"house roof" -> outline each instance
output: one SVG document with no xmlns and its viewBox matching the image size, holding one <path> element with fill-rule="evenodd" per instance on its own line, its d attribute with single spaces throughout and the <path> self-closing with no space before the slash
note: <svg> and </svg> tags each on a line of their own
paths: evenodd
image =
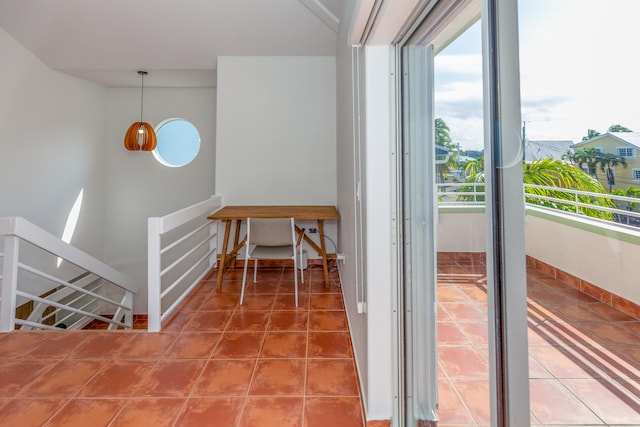
<svg viewBox="0 0 640 427">
<path fill-rule="evenodd" d="M 621 142 L 620 143 L 633 146 L 640 149 L 640 132 L 607 132 L 609 133 L 602 134 L 592 138 L 572 145 L 571 148 L 580 148 L 588 144 L 591 144 L 605 138 L 613 138 Z"/>
<path fill-rule="evenodd" d="M 571 140 L 525 140 L 525 154 L 524 158 L 525 162 L 529 162 L 544 158 L 561 159 L 563 154 L 564 154 L 569 150 L 573 143 Z"/>
</svg>

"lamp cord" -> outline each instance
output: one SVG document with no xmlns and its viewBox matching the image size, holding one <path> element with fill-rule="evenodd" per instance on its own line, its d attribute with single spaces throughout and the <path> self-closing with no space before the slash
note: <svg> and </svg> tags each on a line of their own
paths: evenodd
<svg viewBox="0 0 640 427">
<path fill-rule="evenodd" d="M 141 73 L 141 77 L 142 81 L 141 86 L 141 117 L 140 122 L 144 121 L 143 120 L 143 109 L 144 91 L 144 75 L 145 74 Z"/>
<path fill-rule="evenodd" d="M 138 71 L 138 74 L 141 75 L 141 117 L 140 121 L 142 124 L 143 120 L 143 112 L 144 92 L 144 76 L 148 74 L 146 71 Z"/>
</svg>

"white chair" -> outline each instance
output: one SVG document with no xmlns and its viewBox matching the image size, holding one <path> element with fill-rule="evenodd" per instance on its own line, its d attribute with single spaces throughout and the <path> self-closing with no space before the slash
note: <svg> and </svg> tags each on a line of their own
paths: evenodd
<svg viewBox="0 0 640 427">
<path fill-rule="evenodd" d="M 240 301 L 240 305 L 242 305 L 244 296 L 247 272 L 247 268 L 250 260 L 254 260 L 254 283 L 257 283 L 257 272 L 258 260 L 273 259 L 293 259 L 295 291 L 295 306 L 298 307 L 298 283 L 297 270 L 298 256 L 302 257 L 302 245 L 301 245 L 304 229 L 296 240 L 296 232 L 293 218 L 247 218 L 247 234 L 243 277 Z M 303 284 L 304 282 L 304 275 L 301 269 L 301 278 Z"/>
</svg>

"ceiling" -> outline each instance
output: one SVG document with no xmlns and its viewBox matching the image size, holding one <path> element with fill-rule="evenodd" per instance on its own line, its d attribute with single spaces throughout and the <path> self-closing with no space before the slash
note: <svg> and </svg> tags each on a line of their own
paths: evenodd
<svg viewBox="0 0 640 427">
<path fill-rule="evenodd" d="M 333 56 L 336 50 L 338 18 L 342 0 L 0 0 L 0 26 L 50 68 L 111 87 L 132 87 L 140 85 L 139 69 L 150 72 L 145 79 L 145 86 L 170 87 L 204 87 L 215 86 L 217 61 L 218 56 Z"/>
</svg>

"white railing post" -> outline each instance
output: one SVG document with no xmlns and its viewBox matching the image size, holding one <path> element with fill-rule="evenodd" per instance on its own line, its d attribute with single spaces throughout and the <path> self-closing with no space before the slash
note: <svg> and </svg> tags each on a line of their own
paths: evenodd
<svg viewBox="0 0 640 427">
<path fill-rule="evenodd" d="M 2 285 L 0 289 L 0 332 L 9 332 L 13 330 L 15 326 L 16 292 L 17 288 L 18 261 L 19 253 L 19 240 L 17 236 L 9 235 L 4 235 L 4 255 L 3 268 Z"/>
<path fill-rule="evenodd" d="M 161 235 L 162 219 L 156 217 L 148 218 L 148 332 L 159 332 L 161 328 L 161 271 Z"/>
<path fill-rule="evenodd" d="M 127 290 L 124 297 L 123 301 L 123 305 L 125 305 L 129 308 L 125 312 L 124 318 L 124 322 L 129 329 L 133 329 L 133 293 Z"/>
<path fill-rule="evenodd" d="M 211 221 L 209 228 L 209 237 L 211 238 L 209 242 L 209 249 L 211 253 L 209 260 L 209 270 L 215 266 L 217 262 L 217 238 L 213 239 L 214 236 L 217 236 L 218 221 Z"/>
</svg>

